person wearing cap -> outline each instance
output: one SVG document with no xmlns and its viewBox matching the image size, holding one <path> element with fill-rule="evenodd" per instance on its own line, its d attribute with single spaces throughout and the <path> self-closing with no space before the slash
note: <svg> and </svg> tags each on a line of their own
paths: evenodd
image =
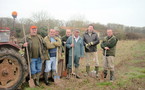
<svg viewBox="0 0 145 90">
<path fill-rule="evenodd" d="M 65 50 L 65 57 L 66 63 L 65 61 L 66 66 L 65 64 L 66 68 L 65 66 L 66 69 L 67 67 L 69 56 L 69 48 L 66 47 L 66 43 L 67 39 L 71 36 L 71 32 L 72 33 L 70 29 L 66 29 L 66 35 L 62 37 L 61 41 L 62 39 L 62 45 L 64 46 Z M 68 70 L 69 69 L 67 69 L 67 70 Z"/>
<path fill-rule="evenodd" d="M 60 31 L 61 30 L 57 27 L 54 27 L 55 32 L 55 36 L 59 38 L 61 40 Z M 58 53 L 60 57 L 62 55 L 63 47 L 62 45 L 58 47 L 58 50 L 59 48 Z M 60 59 L 62 59 L 61 57 Z M 62 42 L 63 41 L 61 41 L 61 42 Z"/>
<path fill-rule="evenodd" d="M 103 69 L 104 77 L 105 79 L 107 76 L 107 70 L 110 70 L 110 82 L 113 82 L 114 78 L 114 60 L 116 48 L 116 43 L 117 45 L 118 39 L 117 40 L 116 36 L 113 35 L 113 30 L 111 29 L 107 29 L 107 36 L 105 37 L 104 38 L 102 42 L 101 43 L 101 47 L 103 50 L 103 56 L 104 54 L 103 63 L 104 61 L 103 65 L 104 71 Z"/>
<path fill-rule="evenodd" d="M 94 32 L 94 26 L 93 25 L 89 25 L 86 31 L 83 35 L 84 44 L 85 48 L 85 50 L 86 54 L 85 52 L 86 60 L 86 71 L 88 76 L 90 72 L 90 64 L 92 60 L 95 61 L 95 65 L 96 77 L 98 77 L 99 64 L 97 56 L 97 46 L 99 43 L 99 39 L 97 33 Z"/>
<path fill-rule="evenodd" d="M 58 27 L 54 27 L 56 37 L 59 37 L 61 39 L 60 33 L 60 29 Z"/>
<path fill-rule="evenodd" d="M 61 39 L 57 37 L 56 38 L 55 32 L 56 34 L 56 30 L 52 29 L 50 29 L 47 36 L 44 38 L 44 40 L 46 43 L 48 52 L 49 52 L 50 59 L 46 60 L 45 64 L 45 68 L 44 73 L 45 71 L 44 76 L 46 85 L 48 85 L 49 84 L 48 79 L 49 72 L 52 71 L 53 75 L 53 78 L 56 79 L 56 75 L 59 73 L 56 73 L 56 66 L 57 68 L 56 64 L 57 50 L 57 47 L 59 52 L 60 51 L 58 47 L 59 47 L 62 45 Z M 62 56 L 58 55 L 58 59 L 62 58 L 60 57 Z"/>
<path fill-rule="evenodd" d="M 67 64 L 68 70 L 69 71 L 68 74 L 69 72 L 68 76 L 71 72 L 72 68 L 72 57 L 74 57 L 74 62 L 75 70 L 76 78 L 80 78 L 79 74 L 78 76 L 79 66 L 79 62 L 80 58 L 84 56 L 84 48 L 83 39 L 79 36 L 80 30 L 76 29 L 75 29 L 73 33 L 74 35 L 71 36 L 67 39 L 66 44 L 67 48 L 69 48 L 69 57 L 68 66 Z M 72 56 L 72 49 L 74 49 L 73 55 L 75 56 Z"/>
<path fill-rule="evenodd" d="M 37 32 L 37 26 L 31 26 L 30 29 L 30 34 L 25 37 L 26 38 L 26 42 L 23 41 L 23 45 L 22 46 L 23 48 L 28 47 L 28 51 L 30 60 L 30 65 L 32 77 L 34 80 L 36 85 L 39 86 L 39 79 L 42 69 L 42 63 L 43 61 L 41 60 L 48 60 L 49 58 L 46 46 L 46 44 L 43 39 L 42 36 L 38 35 Z"/>
</svg>

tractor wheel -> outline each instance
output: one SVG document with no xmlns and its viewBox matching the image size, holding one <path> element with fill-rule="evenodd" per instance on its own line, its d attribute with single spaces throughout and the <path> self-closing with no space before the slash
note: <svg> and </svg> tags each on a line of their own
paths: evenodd
<svg viewBox="0 0 145 90">
<path fill-rule="evenodd" d="M 10 48 L 6 48 L 2 47 L 4 48 L 0 48 L 0 90 L 16 90 L 22 83 L 25 77 L 25 73 L 26 71 L 25 67 L 26 63 L 24 58 L 21 56 L 19 52 L 14 50 L 15 49 Z"/>
</svg>

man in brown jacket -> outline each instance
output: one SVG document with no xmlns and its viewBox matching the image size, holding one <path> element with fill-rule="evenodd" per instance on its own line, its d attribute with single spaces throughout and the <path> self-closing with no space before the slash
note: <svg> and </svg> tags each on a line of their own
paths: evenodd
<svg viewBox="0 0 145 90">
<path fill-rule="evenodd" d="M 49 84 L 48 79 L 48 75 L 51 70 L 52 70 L 54 77 L 54 79 L 57 74 L 56 71 L 56 66 L 57 68 L 56 63 L 56 58 L 57 60 L 56 56 L 57 52 L 57 47 L 60 47 L 62 44 L 61 39 L 57 37 L 56 38 L 55 32 L 56 34 L 56 30 L 52 29 L 50 29 L 49 33 L 48 31 L 48 36 L 45 37 L 44 40 L 46 43 L 50 58 L 50 60 L 46 60 L 45 65 L 45 72 L 44 70 L 45 74 L 44 78 L 45 76 L 45 82 L 47 86 Z M 60 57 L 59 55 L 58 57 Z"/>
<path fill-rule="evenodd" d="M 46 45 L 42 37 L 41 36 L 37 34 L 37 26 L 31 26 L 30 29 L 30 34 L 26 36 L 26 41 L 28 41 L 24 43 L 22 47 L 25 48 L 23 47 L 28 47 L 29 55 L 30 60 L 31 58 L 30 64 L 32 77 L 34 80 L 36 85 L 39 86 L 39 77 L 41 73 L 40 73 L 42 70 L 42 60 L 48 60 L 49 58 L 47 50 Z"/>
</svg>

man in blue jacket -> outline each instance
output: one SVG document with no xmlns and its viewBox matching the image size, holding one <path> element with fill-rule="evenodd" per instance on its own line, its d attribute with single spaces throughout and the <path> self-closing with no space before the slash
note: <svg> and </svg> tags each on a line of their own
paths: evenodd
<svg viewBox="0 0 145 90">
<path fill-rule="evenodd" d="M 69 58 L 68 65 L 67 65 L 69 73 L 68 71 L 69 75 L 70 74 L 72 67 L 72 49 L 74 49 L 73 55 L 75 56 L 73 56 L 74 58 L 75 73 L 77 78 L 80 78 L 78 75 L 79 68 L 78 70 L 79 66 L 79 62 L 80 58 L 84 56 L 84 47 L 83 40 L 79 35 L 80 31 L 77 29 L 75 29 L 73 33 L 75 35 L 70 36 L 67 40 L 66 45 L 68 49 L 69 47 Z"/>
</svg>

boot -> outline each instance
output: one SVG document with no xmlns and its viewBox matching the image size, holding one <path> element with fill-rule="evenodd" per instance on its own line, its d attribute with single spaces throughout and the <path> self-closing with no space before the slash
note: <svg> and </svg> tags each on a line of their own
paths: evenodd
<svg viewBox="0 0 145 90">
<path fill-rule="evenodd" d="M 104 77 L 105 79 L 107 76 L 107 70 L 105 70 L 103 71 Z"/>
<path fill-rule="evenodd" d="M 52 75 L 55 76 L 57 75 L 56 71 L 52 71 Z"/>
<path fill-rule="evenodd" d="M 99 67 L 97 66 L 95 66 L 96 76 L 97 79 L 98 77 Z"/>
<path fill-rule="evenodd" d="M 45 84 L 47 85 L 51 84 L 48 82 L 48 76 L 49 72 L 45 72 L 44 75 L 45 80 Z"/>
<path fill-rule="evenodd" d="M 68 74 L 67 75 L 66 79 L 70 79 L 71 69 L 67 69 Z"/>
<path fill-rule="evenodd" d="M 41 73 L 37 73 L 36 76 L 35 84 L 38 86 L 40 86 L 39 82 L 39 78 Z"/>
<path fill-rule="evenodd" d="M 114 71 L 110 71 L 110 82 L 113 82 L 114 78 Z"/>
<path fill-rule="evenodd" d="M 36 74 L 33 74 L 32 77 L 33 80 L 37 79 L 36 78 Z"/>
<path fill-rule="evenodd" d="M 88 64 L 86 67 L 86 71 L 89 76 L 90 69 L 90 66 Z"/>
<path fill-rule="evenodd" d="M 75 67 L 76 78 L 80 79 L 80 76 L 78 74 L 79 70 L 78 66 L 76 69 Z"/>
</svg>

